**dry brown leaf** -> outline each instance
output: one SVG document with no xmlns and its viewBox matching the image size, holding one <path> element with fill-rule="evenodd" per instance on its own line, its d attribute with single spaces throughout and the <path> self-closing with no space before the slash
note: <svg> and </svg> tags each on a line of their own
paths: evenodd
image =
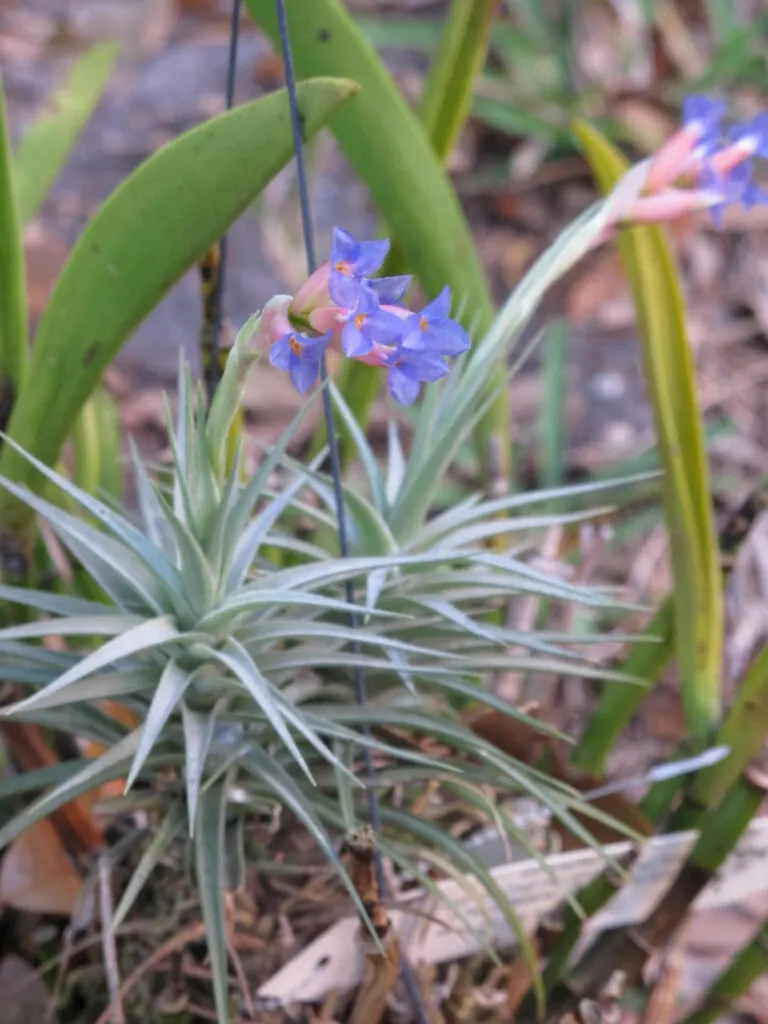
<svg viewBox="0 0 768 1024">
<path fill-rule="evenodd" d="M 26 830 L 9 846 L 0 865 L 0 903 L 19 910 L 72 917 L 82 885 L 81 877 L 72 864 L 56 829 L 50 819 L 43 819 Z"/>
</svg>

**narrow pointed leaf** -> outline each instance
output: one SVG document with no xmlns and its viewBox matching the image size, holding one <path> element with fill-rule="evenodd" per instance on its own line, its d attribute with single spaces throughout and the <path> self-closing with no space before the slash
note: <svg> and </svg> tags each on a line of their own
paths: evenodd
<svg viewBox="0 0 768 1024">
<path fill-rule="evenodd" d="M 160 736 L 168 719 L 179 704 L 192 677 L 191 673 L 180 668 L 175 659 L 170 659 L 164 668 L 145 719 L 140 743 L 126 781 L 125 792 L 131 788 L 152 748 Z"/>
<path fill-rule="evenodd" d="M 227 940 L 224 895 L 224 848 L 226 805 L 226 785 L 217 785 L 200 794 L 195 834 L 195 849 L 196 871 L 210 961 L 216 1011 L 219 1024 L 230 1024 L 231 1012 L 229 996 Z"/>
</svg>

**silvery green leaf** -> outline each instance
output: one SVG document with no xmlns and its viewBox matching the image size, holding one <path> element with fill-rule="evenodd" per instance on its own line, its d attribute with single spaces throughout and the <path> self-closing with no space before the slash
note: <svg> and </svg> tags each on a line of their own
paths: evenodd
<svg viewBox="0 0 768 1024">
<path fill-rule="evenodd" d="M 312 561 L 329 561 L 333 556 L 324 549 L 308 541 L 296 538 L 287 534 L 270 532 L 264 541 L 265 546 L 293 552 L 304 556 Z"/>
<path fill-rule="evenodd" d="M 196 872 L 210 961 L 216 1011 L 219 1024 L 229 1024 L 231 1017 L 228 977 L 228 961 L 224 893 L 224 841 L 227 799 L 227 788 L 226 783 L 212 787 L 200 795 L 195 833 L 195 852 Z"/>
<path fill-rule="evenodd" d="M 641 473 L 622 478 L 578 484 L 514 494 L 493 500 L 483 501 L 476 495 L 436 516 L 424 526 L 414 539 L 413 545 L 422 548 L 434 544 L 441 536 L 475 521 L 492 518 L 500 514 L 533 504 L 548 504 L 561 499 L 572 500 L 577 497 L 600 492 L 604 490 L 625 487 L 658 478 L 657 473 Z"/>
<path fill-rule="evenodd" d="M 258 353 L 251 344 L 254 335 L 258 329 L 262 314 L 258 312 L 252 315 L 238 332 L 234 342 L 228 353 L 223 373 L 211 402 L 207 417 L 206 434 L 212 467 L 217 479 L 222 480 L 224 476 L 227 441 L 231 427 L 237 413 L 248 372 L 258 358 Z"/>
<path fill-rule="evenodd" d="M 192 531 L 178 519 L 162 497 L 158 495 L 158 500 L 165 514 L 168 527 L 172 531 L 179 560 L 178 564 L 184 596 L 192 614 L 191 624 L 210 610 L 216 590 L 216 583 L 205 555 Z"/>
<path fill-rule="evenodd" d="M 135 654 L 151 650 L 183 637 L 169 617 L 161 617 L 144 621 L 106 643 L 95 651 L 87 655 L 51 683 L 45 690 L 33 695 L 5 710 L 5 715 L 12 716 L 34 709 L 43 695 L 50 695 L 109 665 Z"/>
<path fill-rule="evenodd" d="M 399 432 L 396 422 L 391 417 L 388 421 L 388 450 L 386 488 L 386 499 L 389 506 L 394 505 L 407 472 L 407 463 L 402 449 Z"/>
<path fill-rule="evenodd" d="M 101 756 L 90 761 L 86 766 L 24 809 L 21 813 L 15 816 L 0 829 L 0 850 L 33 824 L 45 818 L 65 804 L 84 793 L 121 776 L 125 771 L 138 745 L 141 730 L 137 729 L 117 742 Z"/>
<path fill-rule="evenodd" d="M 302 639 L 315 637 L 345 643 L 375 646 L 383 650 L 389 649 L 439 658 L 444 657 L 441 651 L 424 646 L 395 639 L 384 633 L 379 634 L 363 629 L 330 623 L 291 619 L 287 623 L 271 622 L 261 627 L 257 626 L 248 631 L 248 648 L 260 643 L 265 645 L 275 640 L 286 639 Z"/>
<path fill-rule="evenodd" d="M 236 544 L 243 532 L 251 516 L 255 504 L 265 493 L 267 482 L 284 455 L 296 430 L 313 405 L 319 390 L 308 398 L 296 416 L 283 433 L 277 443 L 269 450 L 260 466 L 249 482 L 241 489 L 227 519 L 227 528 L 225 532 L 225 541 L 229 540 L 232 546 Z M 232 548 L 225 547 L 222 566 L 229 566 Z"/>
<path fill-rule="evenodd" d="M 202 619 L 198 625 L 201 631 L 216 634 L 222 629 L 230 629 L 236 617 L 261 609 L 268 609 L 296 607 L 300 608 L 311 607 L 326 611 L 349 612 L 356 613 L 360 610 L 358 605 L 334 598 L 308 592 L 273 589 L 264 589 L 253 592 L 246 588 L 223 600 L 218 608 Z M 395 612 L 373 609 L 370 614 L 382 617 L 397 618 L 402 617 Z"/>
<path fill-rule="evenodd" d="M 219 484 L 212 465 L 206 432 L 205 399 L 202 382 L 198 380 L 197 413 L 195 421 L 194 483 L 195 537 L 203 544 L 207 538 L 219 499 Z"/>
<path fill-rule="evenodd" d="M 367 477 L 374 506 L 380 512 L 384 511 L 386 504 L 381 474 L 373 451 L 356 417 L 349 407 L 341 392 L 331 380 L 329 386 L 331 396 L 357 452 Z"/>
<path fill-rule="evenodd" d="M 305 485 L 306 477 L 301 475 L 290 484 L 278 498 L 272 500 L 248 525 L 239 538 L 234 549 L 226 579 L 226 591 L 236 591 L 243 583 L 258 551 L 272 527 L 295 495 Z"/>
<path fill-rule="evenodd" d="M 52 692 L 48 689 L 43 690 L 37 694 L 34 709 L 39 710 L 73 704 L 84 701 L 95 702 L 151 692 L 157 684 L 159 669 L 142 669 L 140 670 L 127 670 L 94 676 L 68 685 L 65 689 Z M 49 681 L 53 681 L 55 677 L 49 677 Z M 4 672 L 3 678 L 8 678 Z"/>
<path fill-rule="evenodd" d="M 366 580 L 366 598 L 365 605 L 367 613 L 376 607 L 388 577 L 388 570 L 384 569 L 380 569 L 369 573 Z M 370 617 L 366 614 L 366 619 Z"/>
<path fill-rule="evenodd" d="M 107 505 L 85 492 L 70 481 L 27 452 L 10 438 L 4 437 L 5 443 L 10 445 L 43 475 L 89 512 L 121 541 L 127 547 L 142 559 L 149 569 L 172 590 L 177 589 L 179 584 L 178 575 L 163 555 L 147 537 L 128 520 L 109 509 Z M 7 483 L 0 478 L 0 482 L 10 490 Z M 27 503 L 32 504 L 27 496 Z"/>
<path fill-rule="evenodd" d="M 183 806 L 179 803 L 173 803 L 159 828 L 144 852 L 125 889 L 112 918 L 111 926 L 113 933 L 118 929 L 130 911 L 152 873 L 183 828 L 185 817 Z"/>
<path fill-rule="evenodd" d="M 145 530 L 156 547 L 175 556 L 175 548 L 172 534 L 168 527 L 157 493 L 137 450 L 133 439 L 129 439 L 134 474 L 140 511 Z"/>
<path fill-rule="evenodd" d="M 16 626 L 0 629 L 0 640 L 7 640 L 51 636 L 116 636 L 140 625 L 147 620 L 139 616 L 99 614 L 48 619 L 31 622 Z"/>
<path fill-rule="evenodd" d="M 40 591 L 23 587 L 0 585 L 0 600 L 22 605 L 53 614 L 60 615 L 74 616 L 108 614 L 114 612 L 114 606 L 96 601 L 91 601 L 66 595 L 62 595 L 47 591 Z"/>
<path fill-rule="evenodd" d="M 221 704 L 212 711 L 203 712 L 192 710 L 184 700 L 181 706 L 185 748 L 185 773 L 188 816 L 190 836 L 194 834 L 194 827 L 197 817 L 197 808 L 202 779 L 216 724 L 217 711 Z"/>
<path fill-rule="evenodd" d="M 416 555 L 398 554 L 379 557 L 351 557 L 317 565 L 299 566 L 281 570 L 261 578 L 243 588 L 243 593 L 254 594 L 263 589 L 310 589 L 333 583 L 339 583 L 379 569 L 425 566 L 439 564 L 447 560 L 446 554 L 430 552 Z M 450 553 L 450 560 L 455 563 L 468 562 L 477 557 L 476 553 Z"/>
<path fill-rule="evenodd" d="M 142 611 L 148 609 L 160 614 L 165 598 L 164 589 L 142 561 L 132 554 L 126 546 L 27 490 L 0 477 L 0 485 L 47 519 L 58 536 L 111 598 L 127 611 Z"/>
<path fill-rule="evenodd" d="M 221 650 L 205 649 L 209 657 L 220 662 L 232 672 L 248 691 L 267 716 L 274 730 L 283 741 L 297 762 L 311 780 L 312 776 L 308 766 L 292 735 L 286 725 L 283 711 L 279 705 L 270 683 L 264 676 L 248 652 L 238 641 L 230 638 Z"/>
<path fill-rule="evenodd" d="M 442 537 L 440 541 L 440 549 L 449 550 L 475 544 L 479 541 L 509 533 L 540 530 L 554 526 L 585 522 L 614 511 L 613 507 L 598 507 L 592 509 L 573 512 L 556 513 L 538 516 L 532 516 L 498 519 L 457 528 Z"/>
<path fill-rule="evenodd" d="M 68 779 L 90 763 L 88 759 L 63 761 L 40 768 L 9 776 L 0 780 L 0 801 L 57 785 Z"/>
<path fill-rule="evenodd" d="M 179 704 L 192 677 L 192 673 L 180 668 L 175 659 L 171 659 L 165 665 L 144 722 L 141 740 L 127 778 L 125 788 L 126 792 L 131 788 L 152 748 L 160 736 L 170 716 Z"/>
</svg>

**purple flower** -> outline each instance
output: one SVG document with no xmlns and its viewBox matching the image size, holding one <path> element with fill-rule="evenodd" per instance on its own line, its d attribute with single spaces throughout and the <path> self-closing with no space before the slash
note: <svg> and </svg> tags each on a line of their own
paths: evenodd
<svg viewBox="0 0 768 1024">
<path fill-rule="evenodd" d="M 374 293 L 381 305 L 393 305 L 400 304 L 412 281 L 412 275 L 402 275 L 389 277 L 375 278 L 365 282 L 364 287 L 369 287 Z"/>
<path fill-rule="evenodd" d="M 685 129 L 694 131 L 704 145 L 715 145 L 718 141 L 720 130 L 720 121 L 726 110 L 726 103 L 721 100 L 714 100 L 702 95 L 692 95 L 685 98 L 682 110 L 682 119 Z"/>
<path fill-rule="evenodd" d="M 732 142 L 739 143 L 747 147 L 752 154 L 768 159 L 768 113 L 761 113 L 750 120 L 736 125 L 731 128 L 729 136 Z"/>
<path fill-rule="evenodd" d="M 449 318 L 450 306 L 450 288 L 446 286 L 440 294 L 419 313 L 411 314 L 405 321 L 403 328 L 403 347 L 412 350 L 427 350 L 442 356 L 456 356 L 470 349 L 470 340 L 465 330 L 456 322 Z"/>
<path fill-rule="evenodd" d="M 274 367 L 288 371 L 292 382 L 300 394 L 306 393 L 317 379 L 320 368 L 320 361 L 331 338 L 331 331 L 319 337 L 313 337 L 297 332 L 292 332 L 284 335 L 273 344 L 269 354 L 270 362 Z"/>
<path fill-rule="evenodd" d="M 347 357 L 354 358 L 368 355 L 373 349 L 375 343 L 382 345 L 397 345 L 401 338 L 404 320 L 392 313 L 380 309 L 378 299 L 372 291 L 365 290 L 360 293 L 357 304 L 344 325 L 341 337 L 343 351 Z"/>
<path fill-rule="evenodd" d="M 389 369 L 388 386 L 391 395 L 400 405 L 411 405 L 418 397 L 421 384 L 436 381 L 449 373 L 449 367 L 440 355 L 423 350 L 406 349 L 401 347 L 388 360 Z"/>
<path fill-rule="evenodd" d="M 330 260 L 331 268 L 329 291 L 334 302 L 340 306 L 352 309 L 357 305 L 362 286 L 362 281 L 365 276 L 375 272 L 380 268 L 390 248 L 390 243 L 388 239 L 381 240 L 357 242 L 352 235 L 340 228 L 334 228 L 333 241 Z"/>
</svg>

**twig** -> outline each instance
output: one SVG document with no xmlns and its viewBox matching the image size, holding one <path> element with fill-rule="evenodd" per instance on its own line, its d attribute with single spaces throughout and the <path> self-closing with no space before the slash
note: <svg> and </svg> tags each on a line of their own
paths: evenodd
<svg viewBox="0 0 768 1024">
<path fill-rule="evenodd" d="M 110 1002 L 108 1010 L 113 1024 L 125 1024 L 125 1019 L 120 990 L 120 981 L 115 936 L 112 928 L 113 918 L 113 906 L 111 882 L 111 861 L 107 852 L 102 852 L 99 858 L 98 870 L 99 874 L 99 894 L 102 948 Z"/>
</svg>

